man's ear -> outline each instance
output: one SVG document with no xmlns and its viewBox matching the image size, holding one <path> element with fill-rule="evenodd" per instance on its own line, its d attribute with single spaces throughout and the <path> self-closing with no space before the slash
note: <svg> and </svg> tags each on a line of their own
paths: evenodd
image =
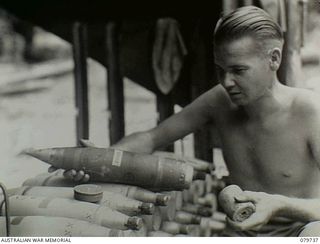
<svg viewBox="0 0 320 244">
<path fill-rule="evenodd" d="M 275 47 L 268 51 L 269 57 L 269 61 L 271 70 L 276 71 L 279 69 L 281 62 L 282 56 L 282 52 L 280 48 L 276 47 Z"/>
</svg>

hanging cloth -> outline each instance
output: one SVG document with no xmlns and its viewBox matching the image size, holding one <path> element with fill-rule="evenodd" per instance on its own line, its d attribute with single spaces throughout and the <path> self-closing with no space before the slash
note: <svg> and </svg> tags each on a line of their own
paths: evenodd
<svg viewBox="0 0 320 244">
<path fill-rule="evenodd" d="M 163 18 L 157 20 L 155 31 L 155 38 L 153 46 L 152 61 L 152 65 L 156 84 L 160 91 L 164 94 L 168 94 L 172 90 L 178 79 L 183 65 L 184 58 L 187 54 L 187 50 L 184 43 L 182 36 L 179 29 L 179 25 L 177 21 L 171 18 Z"/>
</svg>

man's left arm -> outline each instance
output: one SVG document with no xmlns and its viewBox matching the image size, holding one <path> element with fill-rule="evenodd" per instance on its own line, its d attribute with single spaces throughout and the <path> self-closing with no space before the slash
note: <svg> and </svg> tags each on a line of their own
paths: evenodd
<svg viewBox="0 0 320 244">
<path fill-rule="evenodd" d="M 302 222 L 320 221 L 320 198 L 310 199 L 304 199 L 287 197 L 282 195 L 263 193 L 265 192 L 260 192 L 244 191 L 242 195 L 236 197 L 238 202 L 253 202 L 256 207 L 255 212 L 247 219 L 242 222 L 237 222 L 227 219 L 229 225 L 235 229 L 240 230 L 259 230 L 261 227 L 269 222 L 269 220 L 275 217 L 286 217 L 286 218 Z"/>
</svg>

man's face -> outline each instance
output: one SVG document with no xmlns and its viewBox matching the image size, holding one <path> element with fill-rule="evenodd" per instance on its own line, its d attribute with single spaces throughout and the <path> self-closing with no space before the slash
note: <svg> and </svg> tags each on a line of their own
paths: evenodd
<svg viewBox="0 0 320 244">
<path fill-rule="evenodd" d="M 219 81 L 228 93 L 232 102 L 238 105 L 246 105 L 258 99 L 265 94 L 265 93 L 272 84 L 274 76 L 274 71 L 271 70 L 269 60 L 265 51 L 260 48 L 258 43 L 251 37 L 242 37 L 242 38 L 221 44 L 215 48 L 215 64 L 216 64 Z"/>
</svg>

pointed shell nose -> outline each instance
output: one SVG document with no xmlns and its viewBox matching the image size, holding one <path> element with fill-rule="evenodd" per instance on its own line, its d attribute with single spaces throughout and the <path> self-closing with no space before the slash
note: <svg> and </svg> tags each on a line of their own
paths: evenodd
<svg viewBox="0 0 320 244">
<path fill-rule="evenodd" d="M 57 165 L 58 160 L 54 160 L 59 156 L 59 150 L 51 149 L 31 149 L 31 148 L 23 151 L 23 153 L 36 158 L 44 162 L 52 165 L 56 167 L 60 168 L 60 165 Z"/>
</svg>

